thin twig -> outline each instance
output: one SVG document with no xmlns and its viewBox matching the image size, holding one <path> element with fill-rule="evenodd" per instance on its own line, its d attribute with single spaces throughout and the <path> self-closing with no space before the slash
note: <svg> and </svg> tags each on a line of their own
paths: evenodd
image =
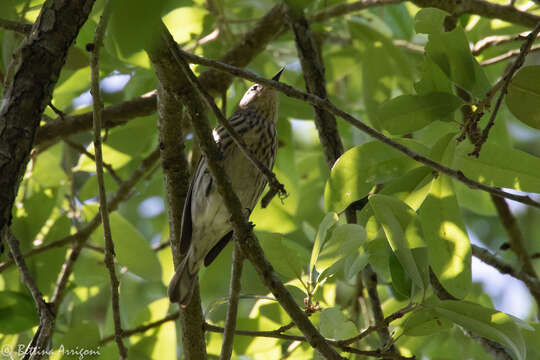
<svg viewBox="0 0 540 360">
<path fill-rule="evenodd" d="M 500 55 L 481 61 L 480 64 L 482 66 L 487 66 L 495 64 L 509 59 L 520 55 L 522 50 L 518 49 L 514 49 L 506 52 Z M 540 45 L 535 45 L 537 46 L 532 46 L 529 51 L 529 53 L 536 52 L 540 51 Z"/>
<path fill-rule="evenodd" d="M 472 254 L 479 259 L 498 270 L 501 274 L 507 274 L 515 278 L 520 280 L 532 291 L 540 292 L 540 280 L 531 276 L 523 271 L 519 271 L 515 269 L 510 265 L 497 258 L 497 257 L 488 250 L 473 244 L 471 245 L 472 249 Z"/>
<path fill-rule="evenodd" d="M 54 327 L 55 316 L 49 305 L 44 300 L 41 292 L 37 286 L 28 268 L 20 250 L 19 242 L 7 227 L 5 230 L 6 234 L 1 234 L 8 244 L 12 256 L 19 270 L 23 282 L 30 291 L 39 314 L 39 329 Z M 35 333 L 35 335 L 32 342 L 37 341 L 41 332 L 41 331 Z"/>
<path fill-rule="evenodd" d="M 532 44 L 540 31 L 540 20 L 535 27 L 526 38 L 520 49 L 520 54 L 511 67 L 508 72 L 504 75 L 503 80 L 504 82 L 501 89 L 494 108 L 491 114 L 490 118 L 479 139 L 475 144 L 475 148 L 471 155 L 478 157 L 482 147 L 486 140 L 493 125 L 503 99 L 506 94 L 509 85 L 514 75 L 523 64 L 526 56 L 531 49 Z"/>
<path fill-rule="evenodd" d="M 383 321 L 379 324 L 374 325 L 370 326 L 361 332 L 357 335 L 348 339 L 337 341 L 338 345 L 349 345 L 360 340 L 364 338 L 371 333 L 382 327 L 380 326 L 386 327 L 392 322 L 402 317 L 416 308 L 417 305 L 411 304 L 407 306 L 390 315 L 383 319 Z"/>
<path fill-rule="evenodd" d="M 73 141 L 67 138 L 64 138 L 63 141 L 70 147 L 80 153 L 86 156 L 90 159 L 94 161 L 95 161 L 95 157 L 94 154 L 90 153 L 85 147 L 80 144 Z M 116 172 L 111 165 L 105 162 L 103 162 L 103 167 L 105 167 L 111 176 L 116 182 L 117 184 L 121 184 L 123 180 L 121 178 Z"/>
<path fill-rule="evenodd" d="M 391 139 L 374 129 L 366 125 L 355 117 L 337 107 L 328 100 L 319 97 L 315 95 L 303 92 L 281 82 L 277 82 L 263 78 L 249 71 L 217 61 L 208 59 L 184 52 L 179 50 L 182 56 L 190 62 L 203 65 L 217 69 L 251 81 L 272 87 L 290 97 L 309 102 L 319 107 L 327 110 L 338 116 L 372 137 L 396 149 L 414 160 L 424 164 L 431 168 L 455 179 L 474 189 L 478 189 L 489 193 L 535 207 L 540 208 L 540 203 L 525 195 L 518 195 L 503 191 L 498 188 L 485 185 L 466 177 L 462 172 L 445 166 L 413 151 L 405 146 Z"/>
<path fill-rule="evenodd" d="M 244 256 L 237 241 L 235 241 L 234 245 L 231 276 L 230 280 L 229 301 L 225 324 L 225 327 L 220 357 L 220 360 L 229 360 L 232 354 L 234 339 L 234 332 L 236 328 L 236 321 L 238 310 L 239 295 L 241 288 L 241 279 Z"/>
<path fill-rule="evenodd" d="M 343 351 L 373 357 L 396 359 L 415 359 L 415 357 L 405 357 L 398 354 L 392 354 L 385 351 L 377 350 L 362 350 L 343 345 L 338 341 L 330 339 L 324 339 L 331 345 L 338 348 Z M 260 337 L 275 338 L 285 340 L 294 341 L 307 342 L 306 338 L 302 336 L 283 334 L 285 326 L 275 330 L 267 331 L 235 330 L 236 335 L 255 337 Z M 223 333 L 225 329 L 224 328 L 207 323 L 205 323 L 205 330 L 212 332 Z"/>
<path fill-rule="evenodd" d="M 379 336 L 383 348 L 388 348 L 389 352 L 399 354 L 399 352 L 392 342 L 392 338 L 389 331 L 388 326 L 383 314 L 381 302 L 377 290 L 377 276 L 370 265 L 368 264 L 364 269 L 362 273 L 363 277 L 363 281 L 367 290 L 369 297 L 371 306 L 371 310 L 374 320 L 374 326 Z M 352 340 L 350 340 L 352 344 Z"/>
<path fill-rule="evenodd" d="M 514 42 L 524 40 L 527 35 L 526 31 L 525 33 L 521 33 L 516 35 L 495 35 L 489 36 L 478 41 L 473 45 L 471 51 L 474 56 L 478 56 L 484 51 L 491 47 L 509 43 L 510 42 Z"/>
<path fill-rule="evenodd" d="M 113 318 L 114 322 L 115 338 L 119 353 L 121 359 L 127 359 L 127 349 L 122 339 L 122 330 L 119 299 L 119 280 L 117 275 L 114 261 L 115 253 L 110 224 L 109 213 L 107 203 L 103 166 L 102 142 L 101 136 L 103 103 L 100 95 L 99 58 L 100 50 L 103 44 L 103 40 L 105 32 L 111 12 L 111 1 L 106 0 L 104 9 L 96 29 L 93 43 L 94 45 L 90 60 L 91 78 L 91 88 L 90 92 L 93 100 L 93 114 L 94 146 L 96 170 L 101 218 L 105 243 L 105 250 L 104 261 L 110 277 Z"/>
<path fill-rule="evenodd" d="M 32 24 L 28 24 L 22 23 L 17 22 L 4 19 L 0 19 L 0 28 L 17 32 L 23 34 L 27 35 L 26 34 L 30 33 L 30 32 L 32 28 Z"/>
<path fill-rule="evenodd" d="M 143 333 L 150 329 L 158 327 L 167 322 L 171 321 L 175 321 L 179 316 L 181 312 L 177 311 L 166 316 L 162 319 L 143 325 L 130 329 L 123 330 L 122 335 L 124 337 L 128 337 L 138 333 Z M 115 339 L 115 335 L 111 335 L 101 339 L 100 344 L 103 345 Z"/>
</svg>

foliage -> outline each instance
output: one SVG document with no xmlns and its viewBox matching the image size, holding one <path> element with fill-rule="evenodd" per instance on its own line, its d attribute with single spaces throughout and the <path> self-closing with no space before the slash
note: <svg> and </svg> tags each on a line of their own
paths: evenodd
<svg viewBox="0 0 540 360">
<path fill-rule="evenodd" d="M 539 359 L 537 309 L 529 297 L 528 315 L 522 320 L 495 310 L 501 299 L 471 280 L 472 242 L 496 251 L 496 256 L 521 271 L 523 254 L 497 250 L 509 241 L 489 194 L 434 171 L 386 144 L 373 140 L 339 118 L 339 132 L 346 151 L 329 170 L 313 122 L 312 106 L 281 94 L 278 128 L 280 146 L 274 171 L 290 195 L 282 201 L 276 197 L 267 209 L 257 207 L 252 214 L 256 234 L 270 262 L 300 307 L 313 304 L 316 312 L 309 317 L 322 335 L 331 340 L 349 340 L 371 324 L 362 286 L 362 271 L 367 265 L 375 269 L 384 317 L 409 306 L 405 315 L 389 323 L 392 339 L 402 355 L 420 358 L 490 358 L 469 332 L 501 344 L 514 359 Z M 492 35 L 513 35 L 529 29 L 502 20 L 467 14 L 458 17 L 454 28 L 445 30 L 449 13 L 404 2 L 346 14 L 311 24 L 315 37 L 320 43 L 330 101 L 406 147 L 485 185 L 536 194 L 540 193 L 540 96 L 540 66 L 535 52 L 510 83 L 506 98 L 478 158 L 471 156 L 475 133 L 464 130 L 467 109 L 475 109 L 504 72 L 508 61 L 481 67 L 482 62 L 518 47 L 516 42 L 501 43 L 473 56 L 470 45 Z M 103 97 L 107 106 L 135 99 L 157 88 L 157 78 L 144 46 L 153 39 L 151 14 L 160 15 L 183 49 L 214 60 L 221 56 L 270 9 L 271 1 L 178 1 L 119 1 L 115 7 L 100 61 Z M 130 329 L 162 318 L 178 309 L 166 299 L 166 287 L 174 269 L 170 249 L 156 246 L 168 240 L 169 229 L 162 169 L 157 166 L 136 184 L 129 198 L 110 217 L 120 283 L 120 300 L 123 329 Z M 98 214 L 95 162 L 65 141 L 50 144 L 44 143 L 32 157 L 19 190 L 11 228 L 24 253 L 81 231 Z M 94 231 L 75 266 L 58 317 L 52 347 L 99 349 L 99 359 L 119 358 L 113 340 L 99 346 L 100 340 L 114 333 L 109 276 L 103 262 L 103 234 L 100 226 Z M 89 54 L 85 47 L 91 42 L 105 2 L 98 0 L 71 50 L 54 91 L 52 105 L 73 116 L 91 111 Z M 104 131 L 104 160 L 121 180 L 126 180 L 158 143 L 155 112 Z M 0 348 L 9 349 L 29 343 L 39 321 L 32 300 L 14 265 L 0 271 Z M 261 282 L 251 263 L 244 263 L 237 329 L 256 331 L 272 331 L 292 321 Z M 228 245 L 212 265 L 199 273 L 204 320 L 214 325 L 225 326 L 232 246 Z M 266 50 L 250 60 L 247 69 L 268 77 L 287 64 L 281 81 L 303 90 L 304 81 L 291 31 L 284 31 L 266 46 Z M 310 359 L 319 357 L 306 343 L 262 337 L 235 336 L 233 359 Z M 169 322 L 125 338 L 131 358 L 182 358 L 181 331 Z M 46 299 L 50 300 L 70 246 L 65 244 L 26 258 L 30 272 Z M 540 248 L 537 210 L 511 203 L 528 253 L 539 255 Z M 0 4 L 1 17 L 18 22 L 34 22 L 44 1 L 3 0 Z M 5 75 L 13 52 L 23 39 L 23 35 L 0 27 L 0 72 Z M 227 92 L 228 116 L 250 83 L 237 77 Z M 212 360 L 220 355 L 222 334 L 206 332 L 207 353 Z M 308 17 L 345 0 L 301 2 Z M 345 209 L 368 195 L 370 200 L 357 214 L 358 224 L 347 224 Z M 93 153 L 90 130 L 70 134 L 69 139 Z M 353 344 L 362 349 L 382 349 L 376 331 Z M 119 187 L 118 180 L 107 170 L 105 185 L 110 198 Z M 190 159 L 199 152 L 191 134 L 185 142 Z M 42 126 L 58 117 L 50 106 L 45 110 Z M 440 299 L 432 277 L 453 298 Z M 483 130 L 489 118 L 489 112 L 475 125 Z M 56 350 L 54 358 L 74 357 Z M 0 257 L 0 264 L 10 261 L 6 251 Z M 294 326 L 284 334 L 302 335 Z M 194 66 L 197 76 L 207 68 Z M 538 255 L 532 262 L 540 272 Z M 540 14 L 537 4 L 528 12 Z M 217 39 L 206 37 L 218 29 Z M 343 353 L 354 360 L 364 357 Z"/>
</svg>

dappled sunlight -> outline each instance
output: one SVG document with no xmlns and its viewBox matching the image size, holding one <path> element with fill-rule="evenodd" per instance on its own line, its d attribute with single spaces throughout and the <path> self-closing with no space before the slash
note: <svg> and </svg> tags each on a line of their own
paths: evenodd
<svg viewBox="0 0 540 360">
<path fill-rule="evenodd" d="M 465 258 L 470 257 L 471 250 L 469 240 L 467 234 L 462 231 L 457 225 L 451 222 L 446 221 L 441 224 L 439 235 L 448 242 L 449 252 L 453 254 L 448 263 L 443 268 L 441 275 L 442 279 L 447 279 L 456 277 L 464 271 Z"/>
</svg>

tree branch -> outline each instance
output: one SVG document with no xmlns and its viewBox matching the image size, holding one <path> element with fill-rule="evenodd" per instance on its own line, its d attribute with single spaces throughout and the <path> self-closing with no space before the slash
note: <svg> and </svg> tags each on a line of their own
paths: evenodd
<svg viewBox="0 0 540 360">
<path fill-rule="evenodd" d="M 121 360 L 127 358 L 127 349 L 122 340 L 122 328 L 120 312 L 119 295 L 119 280 L 116 272 L 114 260 L 115 253 L 110 224 L 104 180 L 102 145 L 102 141 L 101 137 L 103 102 L 100 95 L 99 60 L 100 50 L 103 44 L 103 40 L 111 12 L 111 2 L 106 0 L 103 12 L 96 28 L 93 44 L 95 44 L 90 58 L 91 80 L 91 93 L 93 101 L 93 137 L 95 156 L 96 173 L 98 185 L 99 205 L 99 210 L 103 231 L 105 246 L 104 262 L 109 274 L 111 289 L 111 296 L 113 317 L 114 325 L 115 339 Z"/>
<path fill-rule="evenodd" d="M 220 360 L 229 360 L 231 357 L 233 348 L 236 325 L 236 321 L 238 309 L 239 296 L 241 288 L 241 279 L 244 256 L 237 241 L 235 241 L 234 245 L 231 276 L 230 280 L 229 301 L 225 324 L 224 333 L 220 357 Z"/>
<path fill-rule="evenodd" d="M 522 234 L 515 218 L 511 212 L 507 202 L 502 198 L 492 196 L 492 200 L 497 210 L 499 218 L 507 233 L 510 241 L 511 248 L 517 256 L 523 268 L 523 272 L 538 280 L 538 276 L 536 272 L 533 264 L 526 248 Z M 529 289 L 532 295 L 535 299 L 538 307 L 540 310 L 540 289 L 535 289 L 534 287 Z"/>
<path fill-rule="evenodd" d="M 189 96 L 183 96 L 182 98 L 190 113 L 190 119 L 196 135 L 200 142 L 201 148 L 207 160 L 210 171 L 217 184 L 218 190 L 231 216 L 231 221 L 236 238 L 246 256 L 253 264 L 265 284 L 275 296 L 285 310 L 305 335 L 312 347 L 329 359 L 341 359 L 338 353 L 332 349 L 298 306 L 283 284 L 278 278 L 253 234 L 250 226 L 244 216 L 243 208 L 223 168 L 220 163 L 220 158 L 217 146 L 212 137 L 210 127 L 200 95 L 197 91 L 197 86 L 193 84 L 198 81 L 180 52 L 180 51 L 168 31 L 164 36 L 169 48 L 173 53 L 176 60 L 190 83 L 192 90 Z"/>
<path fill-rule="evenodd" d="M 520 280 L 528 287 L 531 292 L 540 292 L 540 280 L 530 275 L 523 271 L 519 271 L 515 269 L 510 265 L 497 258 L 497 257 L 488 250 L 472 244 L 472 254 L 479 259 L 498 270 L 501 274 L 507 274 L 515 278 Z"/>
<path fill-rule="evenodd" d="M 65 2 L 49 0 L 44 4 L 30 35 L 24 39 L 22 44 L 14 54 L 6 76 L 5 85 L 0 113 L 0 166 L 2 173 L 0 180 L 0 230 L 10 225 L 12 207 L 33 146 L 35 136 L 44 108 L 50 101 L 53 90 L 66 57 L 68 50 L 91 11 L 94 0 L 77 0 Z M 42 76 L 36 76 L 37 72 Z"/>
<path fill-rule="evenodd" d="M 503 84 L 493 110 L 490 116 L 488 123 L 484 129 L 483 129 L 481 137 L 475 143 L 475 148 L 471 155 L 478 157 L 482 147 L 485 142 L 494 123 L 497 114 L 503 99 L 506 94 L 509 85 L 514 75 L 523 64 L 526 56 L 531 49 L 533 43 L 540 31 L 540 21 L 539 19 L 535 27 L 526 38 L 520 49 L 520 54 L 511 67 L 502 78 Z"/>
<path fill-rule="evenodd" d="M 519 49 L 513 49 L 500 55 L 484 60 L 479 64 L 482 66 L 487 66 L 495 64 L 509 59 L 515 57 L 519 56 L 521 54 L 521 50 Z M 538 46 L 532 46 L 529 51 L 529 53 L 537 52 L 540 51 L 540 45 L 536 45 Z"/>
<path fill-rule="evenodd" d="M 184 205 L 189 188 L 189 165 L 185 155 L 184 130 L 186 120 L 184 116 L 183 105 L 175 95 L 186 91 L 186 80 L 178 71 L 174 59 L 162 38 L 158 37 L 147 51 L 154 66 L 159 80 L 158 93 L 158 130 L 167 202 L 171 250 L 175 269 L 179 266 L 183 258 L 180 249 L 180 238 Z M 180 310 L 179 322 L 182 333 L 182 343 L 186 359 L 207 359 L 206 347 L 203 329 L 204 319 L 202 311 L 198 282 L 197 282 L 190 302 L 187 307 Z"/>
<path fill-rule="evenodd" d="M 159 320 L 127 330 L 124 330 L 122 334 L 123 337 L 128 337 L 138 333 L 143 333 L 150 329 L 161 326 L 163 324 L 170 321 L 174 321 L 179 318 L 181 312 L 176 311 Z M 100 344 L 103 345 L 113 340 L 114 340 L 114 335 L 110 335 L 101 339 Z"/>
<path fill-rule="evenodd" d="M 94 154 L 90 153 L 85 147 L 80 144 L 73 141 L 68 138 L 64 138 L 63 141 L 70 147 L 85 156 L 94 161 L 95 161 L 95 157 Z M 105 162 L 103 162 L 103 167 L 107 169 L 108 172 L 115 181 L 117 184 L 121 184 L 122 180 L 120 176 L 119 176 L 111 165 Z"/>
<path fill-rule="evenodd" d="M 0 19 L 0 28 L 3 29 L 14 31 L 25 35 L 29 33 L 32 29 L 32 24 L 21 23 L 4 19 Z"/>
<path fill-rule="evenodd" d="M 287 16 L 295 37 L 295 41 L 298 54 L 302 68 L 307 91 L 321 98 L 327 100 L 327 96 L 324 72 L 324 66 L 320 53 L 317 48 L 309 25 L 303 13 L 303 9 L 297 9 L 290 5 L 287 11 Z M 325 153 L 328 166 L 330 170 L 335 162 L 344 152 L 344 147 L 338 133 L 335 116 L 325 109 L 314 105 L 315 115 L 315 122 L 321 143 Z M 371 301 L 371 308 L 382 344 L 389 344 L 391 338 L 388 330 L 383 321 L 381 306 L 377 290 L 376 276 L 369 265 L 364 270 L 368 291 Z M 347 221 L 350 223 L 356 223 L 355 210 L 351 209 L 347 211 Z M 391 346 L 389 353 L 398 353 L 395 347 Z"/>
<path fill-rule="evenodd" d="M 472 47 L 471 51 L 474 56 L 478 56 L 483 52 L 491 47 L 518 41 L 524 40 L 528 33 L 526 32 L 515 35 L 496 35 L 488 36 L 476 42 Z"/>
<path fill-rule="evenodd" d="M 281 5 L 277 5 L 261 18 L 253 28 L 245 34 L 235 46 L 220 58 L 220 61 L 239 67 L 246 66 L 258 54 L 262 51 L 271 40 L 285 28 L 285 22 L 284 11 Z M 473 0 L 461 1 L 465 4 L 461 8 L 456 0 L 443 1 L 435 0 L 416 0 L 416 5 L 422 7 L 437 7 L 453 13 L 454 9 L 465 9 L 467 13 L 493 18 L 497 18 L 514 23 L 532 27 L 536 24 L 540 17 L 518 10 L 513 7 L 497 5 L 480 0 Z M 105 108 L 103 113 L 104 127 L 109 128 L 121 125 L 136 117 L 146 116 L 155 112 L 157 92 L 154 91 L 139 98 Z M 45 146 L 54 143 L 60 139 L 78 132 L 87 131 L 92 127 L 91 122 L 92 117 L 91 113 L 76 115 L 66 116 L 64 122 L 60 119 L 39 128 L 35 143 L 36 145 Z M 351 13 L 374 7 L 384 6 L 390 4 L 402 2 L 398 0 L 362 0 L 349 3 L 336 5 L 315 13 L 309 21 L 319 22 Z M 201 79 L 204 88 L 212 94 L 221 94 L 229 87 L 232 80 L 232 76 L 212 70 L 202 72 Z"/>
<path fill-rule="evenodd" d="M 540 208 L 540 203 L 525 195 L 518 195 L 503 191 L 498 188 L 485 185 L 467 177 L 460 171 L 445 166 L 411 150 L 405 146 L 392 140 L 376 130 L 368 126 L 353 116 L 337 107 L 328 100 L 317 96 L 300 91 L 286 84 L 269 80 L 259 76 L 249 71 L 231 66 L 227 64 L 190 54 L 179 50 L 182 56 L 190 62 L 204 65 L 227 72 L 257 83 L 272 87 L 290 97 L 311 103 L 319 107 L 327 110 L 336 116 L 340 117 L 370 136 L 396 149 L 412 159 L 461 182 L 471 188 L 482 190 L 497 196 L 513 200 L 528 205 L 535 207 Z"/>
<path fill-rule="evenodd" d="M 489 18 L 495 18 L 516 24 L 522 25 L 526 27 L 534 27 L 540 20 L 540 16 L 521 11 L 510 5 L 503 5 L 497 4 L 483 0 L 447 0 L 443 1 L 437 0 L 410 0 L 416 5 L 423 8 L 428 7 L 434 7 L 448 12 L 449 13 L 458 15 L 465 14 L 474 14 Z"/>
</svg>

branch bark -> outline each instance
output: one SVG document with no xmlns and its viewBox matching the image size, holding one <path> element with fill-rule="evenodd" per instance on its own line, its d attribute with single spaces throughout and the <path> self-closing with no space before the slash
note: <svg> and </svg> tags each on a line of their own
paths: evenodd
<svg viewBox="0 0 540 360">
<path fill-rule="evenodd" d="M 102 140 L 101 136 L 103 103 L 100 93 L 99 60 L 100 50 L 103 44 L 103 40 L 111 12 L 111 4 L 110 0 L 106 0 L 104 9 L 99 22 L 96 28 L 94 39 L 94 48 L 92 52 L 90 60 L 91 78 L 91 93 L 93 101 L 93 139 L 95 154 L 96 175 L 98 184 L 99 206 L 99 213 L 100 213 L 105 245 L 104 261 L 109 274 L 111 289 L 111 297 L 114 327 L 115 339 L 121 360 L 127 358 L 127 350 L 122 338 L 122 330 L 120 310 L 119 289 L 120 284 L 116 271 L 114 260 L 115 253 L 111 230 L 109 214 L 107 203 L 104 174 L 104 169 L 102 149 Z"/>
<path fill-rule="evenodd" d="M 170 241 L 175 269 L 181 263 L 180 243 L 181 225 L 184 205 L 189 187 L 189 165 L 185 155 L 184 134 L 185 119 L 183 115 L 183 105 L 179 100 L 176 95 L 184 93 L 187 89 L 186 79 L 178 74 L 176 62 L 162 38 L 156 38 L 154 43 L 147 51 L 154 66 L 159 80 L 158 95 L 158 129 L 163 172 L 167 197 Z M 204 319 L 200 299 L 199 286 L 197 282 L 190 304 L 186 307 L 180 310 L 179 322 L 182 333 L 182 342 L 186 359 L 207 359 L 206 347 L 203 329 Z"/>
<path fill-rule="evenodd" d="M 0 179 L 0 230 L 10 225 L 12 207 L 32 149 L 36 132 L 45 106 L 50 102 L 53 90 L 67 55 L 68 50 L 74 41 L 81 27 L 89 15 L 95 0 L 84 0 L 62 1 L 48 0 L 44 4 L 30 34 L 15 53 L 6 75 L 6 84 L 0 112 L 0 171 L 2 175 Z"/>
</svg>

